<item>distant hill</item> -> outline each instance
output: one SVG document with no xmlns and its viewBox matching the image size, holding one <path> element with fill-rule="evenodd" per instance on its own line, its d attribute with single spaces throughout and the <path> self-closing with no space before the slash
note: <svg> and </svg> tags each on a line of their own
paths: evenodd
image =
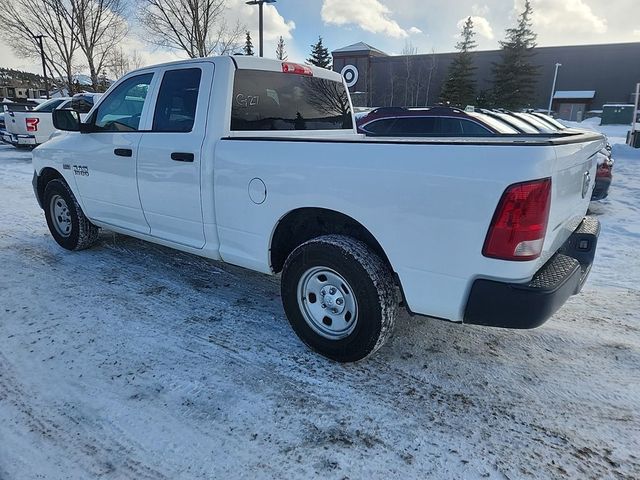
<svg viewBox="0 0 640 480">
<path fill-rule="evenodd" d="M 2 68 L 0 66 L 0 86 L 12 86 L 25 88 L 44 89 L 44 81 L 43 76 L 27 72 L 12 69 Z"/>
</svg>

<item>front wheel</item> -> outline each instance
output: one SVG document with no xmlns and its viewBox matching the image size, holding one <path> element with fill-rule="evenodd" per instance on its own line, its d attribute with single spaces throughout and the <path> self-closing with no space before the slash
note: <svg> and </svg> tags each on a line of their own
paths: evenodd
<svg viewBox="0 0 640 480">
<path fill-rule="evenodd" d="M 43 204 L 47 223 L 52 236 L 61 247 L 70 250 L 80 250 L 88 248 L 98 240 L 99 229 L 87 219 L 68 185 L 62 179 L 56 179 L 49 182 L 45 187 Z"/>
<path fill-rule="evenodd" d="M 378 255 L 365 244 L 351 237 L 340 235 L 326 235 L 311 240 L 296 248 L 287 259 L 283 268 L 281 289 L 284 308 L 292 328 L 307 345 L 319 353 L 331 359 L 342 362 L 354 362 L 365 358 L 380 348 L 391 335 L 398 309 L 398 300 L 391 271 Z"/>
</svg>

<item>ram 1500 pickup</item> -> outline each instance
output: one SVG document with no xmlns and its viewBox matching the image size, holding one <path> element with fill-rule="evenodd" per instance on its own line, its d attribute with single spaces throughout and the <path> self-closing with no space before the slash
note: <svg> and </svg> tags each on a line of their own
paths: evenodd
<svg viewBox="0 0 640 480">
<path fill-rule="evenodd" d="M 376 351 L 390 335 L 400 306 L 412 313 L 465 323 L 514 328 L 534 328 L 550 317 L 570 297 L 581 289 L 593 261 L 600 227 L 596 219 L 586 217 L 596 166 L 595 155 L 605 144 L 600 134 L 573 131 L 533 135 L 496 135 L 488 137 L 408 139 L 364 137 L 356 133 L 349 95 L 339 73 L 286 62 L 240 56 L 191 60 L 140 69 L 126 75 L 111 87 L 83 121 L 74 111 L 55 110 L 55 127 L 70 132 L 34 149 L 34 190 L 54 239 L 67 250 L 81 250 L 96 243 L 100 227 L 268 274 L 281 274 L 281 292 L 285 312 L 294 330 L 306 344 L 327 357 L 343 362 L 360 360 Z"/>
</svg>

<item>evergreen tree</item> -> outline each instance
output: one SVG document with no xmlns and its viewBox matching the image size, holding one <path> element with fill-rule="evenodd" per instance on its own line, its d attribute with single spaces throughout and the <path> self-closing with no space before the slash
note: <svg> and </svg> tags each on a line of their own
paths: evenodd
<svg viewBox="0 0 640 480">
<path fill-rule="evenodd" d="M 523 12 L 519 15 L 517 25 L 506 30 L 506 39 L 500 42 L 502 49 L 502 59 L 500 63 L 495 63 L 493 67 L 494 78 L 493 95 L 496 106 L 509 109 L 520 109 L 531 105 L 534 99 L 534 93 L 539 67 L 532 63 L 537 36 L 532 29 L 532 8 L 530 0 L 526 0 Z"/>
<path fill-rule="evenodd" d="M 243 48 L 244 55 L 250 56 L 254 56 L 254 48 L 252 42 L 251 36 L 249 31 L 246 32 L 246 37 L 245 44 Z"/>
<path fill-rule="evenodd" d="M 323 45 L 323 41 L 321 36 L 316 44 L 311 45 L 312 50 L 310 58 L 307 59 L 307 63 L 312 65 L 317 66 L 322 68 L 331 69 L 331 58 L 328 49 Z"/>
<path fill-rule="evenodd" d="M 285 61 L 289 58 L 286 52 L 284 40 L 282 36 L 280 36 L 278 42 L 276 50 L 276 57 L 278 60 Z"/>
<path fill-rule="evenodd" d="M 461 34 L 461 40 L 455 45 L 458 52 L 451 64 L 441 92 L 441 101 L 449 104 L 453 106 L 463 107 L 475 103 L 475 96 L 476 82 L 474 76 L 475 68 L 473 64 L 473 57 L 471 52 L 477 45 L 474 39 L 476 34 L 473 28 L 473 21 L 469 16 L 463 27 Z"/>
</svg>

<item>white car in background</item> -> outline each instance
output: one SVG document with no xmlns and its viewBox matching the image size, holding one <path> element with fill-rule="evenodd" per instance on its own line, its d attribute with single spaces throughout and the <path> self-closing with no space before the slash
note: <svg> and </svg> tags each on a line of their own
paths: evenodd
<svg viewBox="0 0 640 480">
<path fill-rule="evenodd" d="M 3 137 L 6 142 L 18 147 L 34 147 L 48 141 L 56 132 L 52 118 L 52 112 L 57 109 L 65 109 L 70 108 L 80 113 L 82 118 L 84 118 L 101 94 L 93 93 L 81 93 L 70 97 L 62 97 L 49 100 L 39 105 L 31 111 L 17 112 L 10 112 L 5 115 L 6 132 Z"/>
</svg>

